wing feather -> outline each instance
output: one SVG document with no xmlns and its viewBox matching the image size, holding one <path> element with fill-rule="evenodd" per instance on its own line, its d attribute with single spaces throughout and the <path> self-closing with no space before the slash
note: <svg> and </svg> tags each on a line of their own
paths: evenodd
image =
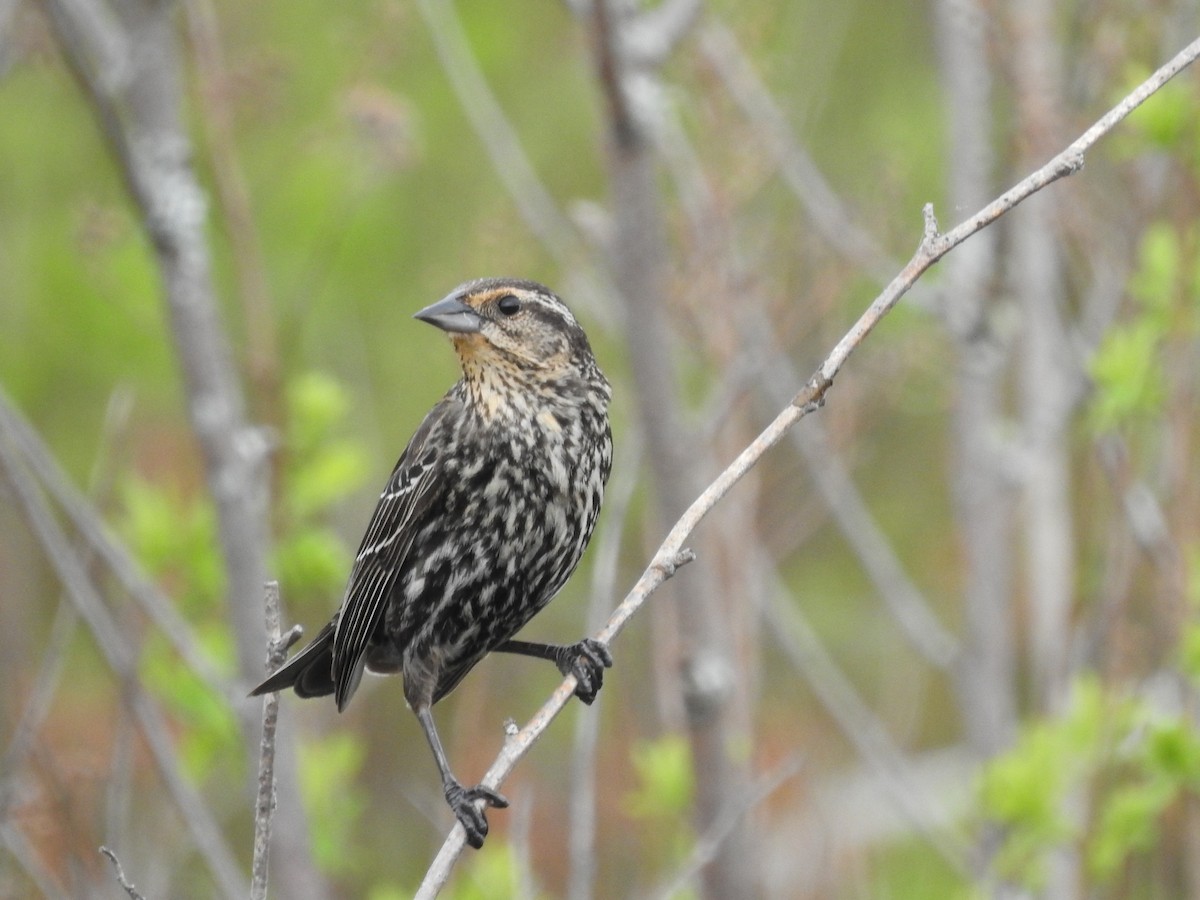
<svg viewBox="0 0 1200 900">
<path fill-rule="evenodd" d="M 444 487 L 437 475 L 447 419 L 453 419 L 461 403 L 450 393 L 431 410 L 401 455 L 378 502 L 358 551 L 350 576 L 334 637 L 332 665 L 336 704 L 341 711 L 350 700 L 361 678 L 369 645 L 383 621 L 394 584 L 403 570 L 424 514 Z"/>
</svg>

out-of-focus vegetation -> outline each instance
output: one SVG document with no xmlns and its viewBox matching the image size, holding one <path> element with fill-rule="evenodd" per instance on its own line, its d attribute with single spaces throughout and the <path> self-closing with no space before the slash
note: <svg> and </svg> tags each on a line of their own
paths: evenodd
<svg viewBox="0 0 1200 900">
<path fill-rule="evenodd" d="M 763 560 L 746 577 L 745 607 L 784 590 L 894 742 L 927 774 L 917 785 L 949 810 L 935 825 L 973 849 L 956 865 L 903 816 L 756 611 L 734 624 L 749 738 L 727 751 L 761 773 L 798 758 L 800 771 L 747 812 L 759 838 L 761 887 L 770 896 L 923 898 L 984 895 L 1005 883 L 1047 892 L 1062 858 L 1099 897 L 1165 897 L 1200 880 L 1192 847 L 1200 830 L 1200 736 L 1194 723 L 1200 662 L 1200 551 L 1196 472 L 1200 257 L 1199 81 L 1188 73 L 1145 106 L 1044 202 L 1085 211 L 1058 217 L 1068 282 L 1084 284 L 1090 238 L 1107 242 L 1122 280 L 1118 314 L 1080 366 L 1089 376 L 1068 422 L 1070 509 L 1075 529 L 1069 688 L 1060 707 L 1039 701 L 1024 655 L 1013 681 L 1021 718 L 1004 752 L 985 763 L 967 743 L 953 674 L 926 664 L 902 638 L 795 451 L 782 445 L 738 495 Z M 302 0 L 214 4 L 222 61 L 218 78 L 194 60 L 198 0 L 180 6 L 196 162 L 210 199 L 210 234 L 220 298 L 252 416 L 273 428 L 272 562 L 288 615 L 312 634 L 335 608 L 362 525 L 403 443 L 456 374 L 447 342 L 410 315 L 467 278 L 514 273 L 566 290 L 578 281 L 524 223 L 452 89 L 422 14 L 402 0 L 339 4 Z M 187 418 L 153 255 L 94 119 L 36 3 L 0 4 L 0 383 L 192 627 L 202 653 L 227 678 L 236 668 L 224 604 L 260 601 L 226 597 L 212 507 Z M 805 377 L 879 288 L 876 281 L 831 251 L 781 182 L 763 136 L 741 117 L 709 61 L 686 38 L 662 76 L 723 224 L 737 279 L 697 248 L 684 178 L 664 172 L 675 347 L 702 472 L 727 459 L 771 416 L 735 326 L 740 309 L 769 311 L 770 344 Z M 919 241 L 921 204 L 934 201 L 944 229 L 974 211 L 948 206 L 946 119 L 931 3 L 747 1 L 710 4 L 708 15 L 731 27 L 794 133 L 859 222 L 897 260 Z M 0 774 L 0 896 L 35 891 L 14 832 L 65 896 L 116 888 L 95 847 L 113 844 L 146 896 L 209 896 L 208 884 L 121 705 L 121 692 L 82 629 L 67 640 L 54 702 L 19 767 Z M 901 306 L 852 360 L 819 416 L 893 551 L 948 629 L 966 629 L 953 428 L 959 359 L 940 318 L 936 270 L 926 293 Z M 280 796 L 279 817 L 307 808 L 313 859 L 341 896 L 409 897 L 448 826 L 433 765 L 396 681 L 378 681 L 340 717 L 330 704 L 283 698 L 284 739 L 296 742 L 301 796 Z M 671 713 L 668 624 L 648 614 L 622 635 L 598 708 L 595 897 L 639 896 L 670 880 L 700 839 L 689 813 L 699 779 Z M 607 131 L 587 30 L 563 3 L 458 3 L 470 47 L 544 184 L 604 259 Z M 123 608 L 120 622 L 139 639 L 139 676 L 167 713 L 181 766 L 248 865 L 253 810 L 242 716 L 257 716 L 257 699 L 239 707 L 195 674 L 143 616 Z M 494 814 L 486 848 L 465 858 L 446 897 L 562 896 L 568 883 L 566 812 L 572 792 L 572 717 L 562 718 L 504 788 L 514 807 Z M 53 636 L 61 589 L 0 481 L 0 754 L 9 746 Z M 1071 139 L 1183 40 L 1161 16 L 1103 3 L 1090 22 L 1066 3 L 1058 39 L 1075 73 L 1059 136 Z M 475 779 L 496 754 L 505 718 L 524 719 L 557 683 L 548 668 L 510 658 L 486 661 L 435 711 L 459 775 Z M 621 447 L 637 426 L 618 309 L 576 306 L 616 387 L 615 431 Z M 540 639 L 575 641 L 584 628 L 591 560 L 529 631 Z M 612 605 L 640 570 L 659 535 L 640 520 L 654 486 L 642 483 L 630 509 Z M 244 183 L 262 256 L 247 263 L 217 183 L 233 169 Z M 238 268 L 261 263 L 277 357 L 266 358 Z M 1022 139 L 1008 120 L 995 123 L 996 192 L 1021 176 L 1007 152 Z M 997 288 L 991 323 L 1008 353 L 1019 340 L 1020 304 Z M 1004 9 L 985 22 L 998 72 L 1012 64 Z M 1031 613 L 1018 561 L 1010 620 L 1023 635 Z M 1101 193 L 1131 214 L 1110 235 Z M 1015 370 L 1000 385 L 1020 429 Z M 1086 307 L 1082 289 L 1061 295 L 1065 315 Z M 1197 24 L 1195 3 L 1181 3 L 1176 20 Z M 224 145 L 214 109 L 229 119 L 231 144 Z M 1164 543 L 1143 542 L 1146 515 Z"/>
</svg>

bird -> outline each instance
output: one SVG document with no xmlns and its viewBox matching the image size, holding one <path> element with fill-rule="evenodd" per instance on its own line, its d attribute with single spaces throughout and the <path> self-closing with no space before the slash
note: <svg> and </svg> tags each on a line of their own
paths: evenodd
<svg viewBox="0 0 1200 900">
<path fill-rule="evenodd" d="M 300 698 L 333 696 L 338 712 L 346 710 L 365 672 L 402 675 L 404 697 L 423 730 L 440 773 L 445 800 L 464 829 L 467 843 L 478 850 L 488 833 L 486 809 L 507 807 L 506 797 L 486 785 L 465 786 L 453 774 L 431 712 L 490 651 L 547 659 L 576 679 L 575 696 L 591 705 L 613 660 L 607 645 L 591 638 L 564 645 L 515 640 L 516 633 L 558 593 L 578 565 L 595 527 L 612 464 L 613 444 L 608 409 L 613 393 L 575 316 L 550 288 L 525 279 L 489 278 L 466 282 L 414 316 L 449 334 L 462 375 L 424 418 L 399 458 L 379 498 L 353 562 L 340 607 L 312 641 L 251 692 L 253 696 L 292 688 Z"/>
</svg>

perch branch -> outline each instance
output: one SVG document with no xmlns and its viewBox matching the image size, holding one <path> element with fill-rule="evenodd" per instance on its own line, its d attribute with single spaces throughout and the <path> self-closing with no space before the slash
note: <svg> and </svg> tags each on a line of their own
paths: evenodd
<svg viewBox="0 0 1200 900">
<path fill-rule="evenodd" d="M 1082 168 L 1085 153 L 1132 111 L 1200 55 L 1200 39 L 1195 40 L 1147 79 L 1058 155 L 949 232 L 940 234 L 931 204 L 924 208 L 924 234 L 913 257 L 860 317 L 789 404 L 776 417 L 699 496 L 672 527 L 642 575 L 596 637 L 601 643 L 610 644 L 644 603 L 675 571 L 695 557 L 684 546 L 702 519 L 794 424 L 823 404 L 826 393 L 849 356 L 924 272 L 951 250 L 1038 191 Z M 496 789 L 568 702 L 575 688 L 574 676 L 568 676 L 523 728 L 509 738 L 481 783 Z M 416 896 L 419 900 L 433 898 L 440 892 L 465 844 L 464 830 L 456 823 L 430 867 Z"/>
</svg>

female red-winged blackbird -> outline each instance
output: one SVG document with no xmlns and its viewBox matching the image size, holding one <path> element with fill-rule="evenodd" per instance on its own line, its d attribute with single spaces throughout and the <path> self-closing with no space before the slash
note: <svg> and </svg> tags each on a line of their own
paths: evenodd
<svg viewBox="0 0 1200 900">
<path fill-rule="evenodd" d="M 488 279 L 469 282 L 415 316 L 449 333 L 464 375 L 425 418 L 401 456 L 381 496 L 359 548 L 340 610 L 307 647 L 253 691 L 255 695 L 292 687 L 301 698 L 333 694 L 340 712 L 350 702 L 364 671 L 402 674 L 406 700 L 417 716 L 440 769 L 446 799 L 465 829 L 470 846 L 481 847 L 489 823 L 474 801 L 503 808 L 508 801 L 482 784 L 466 789 L 452 774 L 431 715 L 431 706 L 448 693 L 491 650 L 546 658 L 577 678 L 576 696 L 591 704 L 612 661 L 606 646 L 590 639 L 566 646 L 515 641 L 512 636 L 549 602 L 573 572 L 592 534 L 611 466 L 612 444 L 607 409 L 612 390 L 596 363 L 583 330 L 562 301 L 542 285 L 524 280 Z"/>
</svg>

